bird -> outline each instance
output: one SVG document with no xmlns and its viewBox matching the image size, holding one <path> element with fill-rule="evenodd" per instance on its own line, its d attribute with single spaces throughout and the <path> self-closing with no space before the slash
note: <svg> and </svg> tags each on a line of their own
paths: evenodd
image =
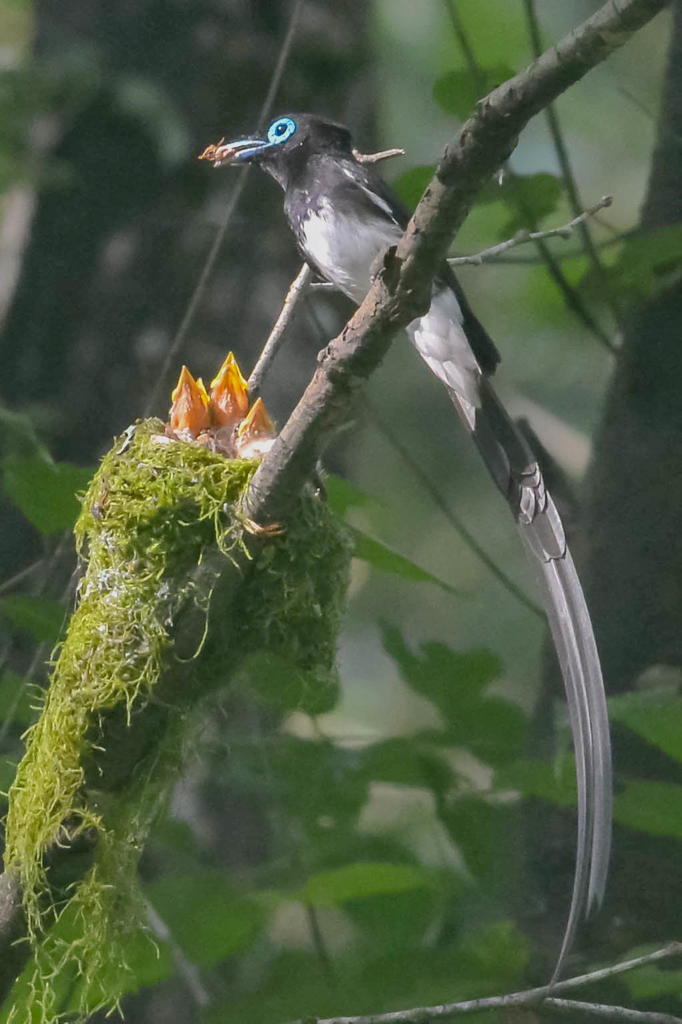
<svg viewBox="0 0 682 1024">
<path fill-rule="evenodd" d="M 499 350 L 471 308 L 451 267 L 444 261 L 434 280 L 429 310 L 409 323 L 405 332 L 432 373 L 444 385 L 458 415 L 477 448 L 493 481 L 507 502 L 537 576 L 565 688 L 576 761 L 577 795 L 577 832 L 574 876 L 570 905 L 551 982 L 559 978 L 574 942 L 581 917 L 600 906 L 605 892 L 611 844 L 612 776 L 608 715 L 601 666 L 587 605 L 558 511 L 527 438 L 506 411 L 490 382 L 500 360 Z M 202 155 L 216 166 L 255 164 L 274 178 L 284 191 L 284 211 L 301 253 L 315 273 L 358 304 L 364 299 L 381 255 L 399 241 L 410 215 L 374 167 L 358 159 L 347 126 L 307 112 L 276 116 L 261 137 L 247 137 L 210 147 Z"/>
</svg>

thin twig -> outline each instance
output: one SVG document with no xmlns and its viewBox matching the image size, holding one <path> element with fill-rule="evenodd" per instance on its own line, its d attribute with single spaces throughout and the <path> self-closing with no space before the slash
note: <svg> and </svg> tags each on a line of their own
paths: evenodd
<svg viewBox="0 0 682 1024">
<path fill-rule="evenodd" d="M 293 317 L 297 303 L 311 281 L 313 273 L 309 265 L 304 263 L 288 290 L 278 317 L 264 346 L 248 381 L 249 390 L 252 398 L 257 397 L 261 389 L 263 379 L 267 372 L 279 349 L 288 326 Z M 369 154 L 363 154 L 353 149 L 354 157 L 361 163 L 372 164 L 397 156 L 406 154 L 403 149 L 395 148 Z M 335 286 L 329 282 L 319 282 L 312 285 L 314 287 L 335 290 Z"/>
<path fill-rule="evenodd" d="M 285 332 L 293 317 L 297 303 L 303 294 L 313 275 L 313 271 L 308 264 L 304 263 L 287 291 L 281 310 L 251 374 L 248 381 L 248 385 L 251 398 L 255 399 L 260 391 L 263 379 L 276 355 L 284 338 Z"/>
<path fill-rule="evenodd" d="M 652 1015 L 618 1006 L 610 1006 L 585 1002 L 557 999 L 553 993 L 579 988 L 634 969 L 643 965 L 682 954 L 682 943 L 674 942 L 654 952 L 547 986 L 502 995 L 373 1014 L 327 1018 L 306 1018 L 305 1024 L 418 1024 L 497 1009 L 538 1006 L 561 1012 L 568 1012 L 570 1006 L 573 1011 L 595 1016 L 639 1024 L 682 1024 L 681 1018 L 658 1014 Z M 290 1024 L 304 1024 L 302 1020 Z"/>
<path fill-rule="evenodd" d="M 367 414 L 374 427 L 394 449 L 409 468 L 424 492 L 428 495 L 473 554 L 478 558 L 509 593 L 533 614 L 544 620 L 545 616 L 543 612 L 492 559 L 457 515 L 450 507 L 419 463 L 399 438 L 389 430 L 377 414 L 372 403 L 365 396 L 363 402 Z"/>
<path fill-rule="evenodd" d="M 545 110 L 545 115 L 561 172 L 569 204 L 575 218 L 577 218 L 583 206 L 555 105 L 551 103 Z M 608 301 L 616 324 L 620 327 L 620 312 L 609 287 L 604 268 L 599 256 L 590 228 L 584 219 L 576 223 L 585 253 L 599 284 L 601 293 Z M 542 52 L 540 28 L 534 0 L 524 0 L 530 36 L 534 57 L 539 57 Z"/>
<path fill-rule="evenodd" d="M 364 154 L 354 148 L 352 152 L 355 158 L 359 162 L 365 164 L 373 164 L 388 159 L 405 155 L 405 150 L 401 148 L 392 148 L 386 150 L 368 154 Z"/>
<path fill-rule="evenodd" d="M 484 92 L 486 83 L 485 77 L 461 20 L 454 0 L 444 0 L 446 11 L 450 19 L 454 33 L 476 87 L 479 92 Z"/>
<path fill-rule="evenodd" d="M 538 266 L 543 264 L 543 260 L 538 255 L 518 256 L 506 257 L 495 261 L 500 265 L 511 265 Z M 601 250 L 619 245 L 633 237 L 636 233 L 634 229 L 629 229 L 618 233 L 611 238 L 598 243 L 597 248 Z M 583 250 L 574 247 L 567 250 L 563 249 L 555 254 L 555 258 L 561 261 L 576 259 L 584 255 Z"/>
<path fill-rule="evenodd" d="M 536 237 L 535 243 L 542 262 L 562 295 L 567 306 L 582 322 L 601 344 L 613 354 L 617 350 L 612 340 L 593 316 L 587 307 L 578 291 L 570 284 L 555 256 L 542 237 Z M 484 92 L 486 85 L 485 77 L 458 13 L 454 0 L 445 0 L 445 5 L 461 50 L 479 92 Z M 535 224 L 533 215 L 524 199 L 513 186 L 519 175 L 504 161 L 505 176 L 511 186 L 511 198 L 515 203 L 522 218 L 534 229 Z M 574 212 L 580 213 L 580 208 Z"/>
<path fill-rule="evenodd" d="M 251 166 L 247 164 L 241 169 L 228 203 L 223 221 L 215 236 L 180 325 L 169 347 L 146 406 L 143 414 L 146 418 L 154 411 L 159 397 L 168 386 L 167 378 L 183 346 L 213 270 L 228 229 L 244 189 Z M 303 0 L 294 0 L 287 29 L 272 76 L 266 97 L 261 107 L 258 120 L 261 125 L 269 116 L 292 46 Z"/>
<path fill-rule="evenodd" d="M 596 983 L 650 964 L 677 956 L 682 956 L 682 942 L 674 941 L 665 946 L 651 952 L 601 968 L 555 983 L 552 988 L 553 992 L 563 992 L 589 984 Z"/>
<path fill-rule="evenodd" d="M 617 1005 L 588 1003 L 583 1001 L 549 998 L 542 1003 L 543 1010 L 548 1010 L 561 1015 L 567 1014 L 576 1015 L 598 1019 L 624 1022 L 624 1024 L 682 1024 L 682 1018 L 673 1015 L 651 1011 L 641 1011 Z"/>
<path fill-rule="evenodd" d="M 16 574 L 0 583 L 0 595 L 12 589 L 18 584 L 28 577 L 37 569 L 43 565 L 45 560 L 44 558 L 40 558 L 18 572 Z"/>
<path fill-rule="evenodd" d="M 604 196 L 597 203 L 580 213 L 567 223 L 559 227 L 533 232 L 523 229 L 517 232 L 513 237 L 486 249 L 476 254 L 449 258 L 448 263 L 453 266 L 467 264 L 479 265 L 517 246 L 531 242 L 557 237 L 568 238 L 574 230 L 597 212 L 612 205 L 613 200 L 612 196 Z"/>
</svg>

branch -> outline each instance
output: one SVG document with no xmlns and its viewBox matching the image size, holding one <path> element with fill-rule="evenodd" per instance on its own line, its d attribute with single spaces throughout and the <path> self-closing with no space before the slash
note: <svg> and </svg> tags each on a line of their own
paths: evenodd
<svg viewBox="0 0 682 1024">
<path fill-rule="evenodd" d="M 682 1024 L 682 1018 L 664 1013 L 645 1011 L 639 1011 L 618 1005 L 588 1003 L 580 1001 L 549 998 L 542 1003 L 543 1008 L 561 1015 L 567 1014 L 584 1016 L 599 1019 L 625 1022 L 625 1024 Z"/>
<path fill-rule="evenodd" d="M 281 346 L 286 330 L 293 316 L 296 306 L 306 289 L 313 275 L 313 271 L 308 264 L 304 263 L 289 288 L 285 298 L 279 315 L 264 346 L 248 381 L 249 391 L 252 399 L 256 398 L 260 391 L 263 379 Z"/>
<path fill-rule="evenodd" d="M 261 389 L 263 380 L 280 348 L 286 331 L 292 320 L 297 304 L 308 288 L 336 291 L 336 286 L 330 282 L 312 282 L 312 269 L 304 263 L 288 289 L 279 315 L 264 346 L 248 381 L 249 388 L 252 398 L 256 398 Z M 577 226 L 583 224 L 586 219 L 612 204 L 612 196 L 604 196 L 595 204 L 564 225 L 542 231 L 531 232 L 526 229 L 520 230 L 511 238 L 476 254 L 447 258 L 450 266 L 467 264 L 480 265 L 519 245 L 555 237 L 568 238 Z M 365 156 L 355 153 L 364 162 L 374 162 L 404 152 L 403 150 L 389 150 Z"/>
<path fill-rule="evenodd" d="M 556 109 L 550 104 L 546 109 L 545 114 L 570 206 L 575 217 L 579 214 L 582 204 L 578 187 Z M 579 234 L 582 241 L 583 250 L 589 261 L 601 290 L 608 302 L 617 325 L 621 326 L 618 306 L 607 284 L 607 277 L 589 226 L 583 221 L 579 225 Z M 536 9 L 535 0 L 524 0 L 531 42 L 535 57 L 539 56 L 542 51 L 540 28 Z"/>
<path fill-rule="evenodd" d="M 559 1013 L 577 1012 L 599 1018 L 644 1024 L 682 1024 L 682 1018 L 663 1014 L 638 1011 L 623 1007 L 556 998 L 553 993 L 576 989 L 632 970 L 638 967 L 682 954 L 682 943 L 674 942 L 654 952 L 547 986 L 503 995 L 366 1015 L 325 1018 L 308 1018 L 290 1024 L 419 1024 L 496 1009 L 508 1009 L 512 1007 L 534 1007 L 541 1004 L 543 1008 Z"/>
<path fill-rule="evenodd" d="M 526 68 L 480 101 L 474 114 L 464 124 L 457 138 L 446 148 L 434 176 L 397 247 L 386 254 L 383 267 L 365 299 L 343 331 L 319 356 L 320 365 L 305 393 L 253 479 L 247 499 L 248 514 L 256 521 L 270 521 L 285 517 L 294 495 L 299 491 L 331 435 L 346 421 L 350 402 L 362 382 L 377 368 L 387 351 L 394 332 L 428 310 L 432 278 L 445 257 L 457 229 L 461 226 L 481 187 L 511 153 L 528 121 L 633 35 L 641 27 L 667 5 L 665 0 L 609 0 L 588 20 Z"/>
<path fill-rule="evenodd" d="M 530 232 L 526 229 L 519 230 L 513 237 L 473 255 L 449 258 L 448 262 L 451 266 L 467 264 L 479 265 L 517 246 L 531 242 L 548 239 L 554 237 L 568 238 L 577 226 L 582 225 L 587 219 L 603 209 L 612 205 L 613 200 L 612 196 L 604 196 L 597 203 L 585 210 L 566 224 L 562 226 L 541 231 Z"/>
<path fill-rule="evenodd" d="M 568 280 L 556 256 L 543 239 L 539 238 L 535 243 L 541 262 L 563 298 L 566 305 L 601 344 L 613 353 L 615 349 L 609 336 L 591 313 L 579 292 Z M 452 0 L 446 0 L 446 6 L 457 39 L 479 93 L 484 91 L 486 76 L 478 62 L 474 51 L 462 24 L 457 8 Z M 538 225 L 522 193 L 518 187 L 519 177 L 507 163 L 502 169 L 510 186 L 509 197 L 516 207 L 517 211 L 529 230 L 537 230 Z M 539 57 L 542 51 L 538 40 L 538 44 L 534 56 Z M 575 217 L 580 211 L 580 204 L 573 211 Z M 530 4 L 532 0 L 525 0 Z"/>
</svg>

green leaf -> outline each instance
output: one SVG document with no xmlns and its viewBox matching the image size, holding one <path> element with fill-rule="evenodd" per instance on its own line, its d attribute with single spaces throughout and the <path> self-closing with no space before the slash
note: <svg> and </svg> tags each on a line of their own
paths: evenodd
<svg viewBox="0 0 682 1024">
<path fill-rule="evenodd" d="M 609 699 L 609 715 L 615 721 L 620 722 L 671 757 L 682 761 L 682 697 L 666 693 L 648 691 L 623 694 Z"/>
<path fill-rule="evenodd" d="M 461 592 L 451 585 L 420 567 L 404 556 L 399 554 L 381 542 L 371 537 L 356 527 L 350 527 L 355 539 L 354 556 L 369 563 L 372 567 L 416 582 L 427 582 L 437 586 L 449 594 L 456 596 L 461 596 Z"/>
<path fill-rule="evenodd" d="M 7 454 L 19 455 L 24 457 L 31 456 L 40 458 L 43 464 L 52 465 L 53 461 L 47 450 L 38 437 L 33 422 L 28 415 L 9 409 L 0 402 L 0 450 Z"/>
<path fill-rule="evenodd" d="M 112 84 L 112 91 L 117 108 L 129 119 L 137 120 L 144 133 L 152 137 L 159 159 L 165 167 L 173 167 L 191 153 L 192 143 L 184 118 L 178 106 L 172 102 L 172 93 L 158 84 L 152 77 L 121 73 Z"/>
<path fill-rule="evenodd" d="M 608 278 L 613 291 L 631 301 L 637 301 L 653 296 L 670 281 L 670 276 L 678 273 L 682 257 L 682 224 L 673 224 L 644 236 L 630 238 L 625 242 L 618 259 L 608 270 Z"/>
<path fill-rule="evenodd" d="M 671 995 L 682 999 L 682 969 L 661 969 L 658 965 L 651 963 L 623 974 L 620 979 L 627 986 L 632 1000 L 640 1001 L 654 999 L 658 997 Z M 656 947 L 651 946 L 645 949 L 638 949 L 631 954 L 633 958 L 648 952 L 653 952 Z"/>
<path fill-rule="evenodd" d="M 36 699 L 36 687 L 26 685 L 23 677 L 11 671 L 6 671 L 0 677 L 0 722 L 5 722 L 10 714 L 13 721 L 22 726 L 29 724 L 37 716 L 33 706 Z"/>
<path fill-rule="evenodd" d="M 77 492 L 85 489 L 92 475 L 92 470 L 65 463 L 48 463 L 41 455 L 21 456 L 10 454 L 3 459 L 3 485 L 6 492 L 32 524 L 42 533 L 47 535 L 72 528 L 80 509 L 80 504 L 76 497 Z"/>
<path fill-rule="evenodd" d="M 361 765 L 371 781 L 379 781 L 418 788 L 426 788 L 441 796 L 450 789 L 454 781 L 453 771 L 443 756 L 429 748 L 417 735 L 409 738 L 401 737 L 392 738 L 379 743 L 369 745 L 362 753 Z"/>
<path fill-rule="evenodd" d="M 65 619 L 65 610 L 59 602 L 41 598 L 22 595 L 0 597 L 0 611 L 18 628 L 29 632 L 37 642 L 55 644 L 61 632 Z"/>
<path fill-rule="evenodd" d="M 397 195 L 409 210 L 413 210 L 416 206 L 434 175 L 437 166 L 433 164 L 416 166 L 403 173 L 393 181 L 392 186 Z"/>
<path fill-rule="evenodd" d="M 269 652 L 258 652 L 248 658 L 242 671 L 247 678 L 247 692 L 282 712 L 299 711 L 311 715 L 319 715 L 330 712 L 337 704 L 339 693 L 339 683 L 328 671 L 318 675 L 298 669 L 283 658 Z"/>
<path fill-rule="evenodd" d="M 411 688 L 435 704 L 446 723 L 445 732 L 429 734 L 433 742 L 463 745 L 492 765 L 519 755 L 525 732 L 525 718 L 520 708 L 500 696 L 484 693 L 485 689 L 500 675 L 502 667 L 498 658 L 487 649 L 476 649 L 464 652 L 455 652 L 442 643 L 425 643 L 416 654 L 409 649 L 400 632 L 394 627 L 383 625 L 383 648 L 397 663 L 402 678 Z"/>
<path fill-rule="evenodd" d="M 417 582 L 428 582 L 436 585 L 450 594 L 459 596 L 460 592 L 456 588 L 420 567 L 413 562 L 357 527 L 349 526 L 355 538 L 355 557 L 365 561 L 377 569 Z M 331 506 L 338 516 L 344 517 L 350 507 L 366 507 L 377 504 L 376 500 L 363 492 L 347 481 L 338 477 L 330 477 L 325 484 Z"/>
<path fill-rule="evenodd" d="M 495 776 L 495 789 L 516 789 L 526 796 L 533 796 L 564 807 L 574 806 L 576 802 L 576 784 L 573 758 L 565 756 L 559 764 L 536 759 L 520 759 L 510 763 L 497 770 Z"/>
<path fill-rule="evenodd" d="M 267 760 L 259 746 L 251 743 L 243 749 L 238 766 L 245 777 L 244 791 L 257 793 L 262 800 L 264 793 L 283 810 L 303 824 L 308 832 L 318 841 L 321 835 L 334 837 L 334 842 L 340 834 L 345 838 L 351 831 L 367 797 L 368 784 L 366 776 L 359 768 L 359 755 L 356 751 L 344 749 L 326 740 L 307 740 L 288 735 L 280 735 L 269 749 Z"/>
<path fill-rule="evenodd" d="M 331 475 L 324 480 L 324 485 L 328 501 L 331 508 L 340 518 L 345 518 L 348 509 L 359 507 L 366 508 L 379 505 L 378 501 L 358 488 L 348 480 L 335 475 Z"/>
<path fill-rule="evenodd" d="M 502 920 L 487 926 L 463 942 L 457 954 L 458 970 L 471 977 L 491 980 L 502 989 L 514 987 L 519 981 L 529 962 L 530 954 L 528 942 L 511 921 Z"/>
<path fill-rule="evenodd" d="M 513 809 L 507 804 L 500 805 L 476 794 L 463 794 L 444 801 L 439 811 L 439 816 L 464 857 L 468 869 L 474 877 L 485 882 L 489 889 L 493 886 L 499 887 L 511 876 L 513 869 L 510 857 L 501 857 L 500 853 L 511 831 Z"/>
<path fill-rule="evenodd" d="M 266 921 L 266 914 L 258 903 L 236 892 L 227 882 L 224 875 L 207 871 L 199 875 L 183 875 L 166 877 L 147 886 L 146 891 L 150 902 L 168 927 L 174 939 L 192 961 L 203 967 L 211 967 L 253 942 L 260 933 Z"/>
<path fill-rule="evenodd" d="M 682 838 L 682 786 L 669 783 L 634 780 L 626 783 L 623 789 L 616 797 L 614 803 L 614 817 L 616 821 L 631 828 L 657 835 Z M 518 790 L 524 794 L 541 798 L 561 806 L 575 805 L 576 795 L 574 771 L 568 771 L 568 766 L 572 764 L 572 758 L 565 758 L 561 773 L 556 773 L 545 761 L 521 760 L 496 771 L 495 784 L 497 789 L 509 788 Z"/>
<path fill-rule="evenodd" d="M 671 783 L 634 780 L 626 783 L 624 788 L 614 799 L 614 817 L 617 822 L 632 828 L 652 835 L 682 838 L 682 786 Z"/>
<path fill-rule="evenodd" d="M 469 70 L 457 70 L 448 72 L 438 77 L 433 85 L 433 96 L 435 101 L 445 112 L 463 119 L 472 113 L 477 101 L 513 75 L 513 71 L 506 65 L 497 65 L 487 68 L 482 68 L 475 77 Z"/>
<path fill-rule="evenodd" d="M 501 186 L 497 186 L 497 194 L 495 198 L 504 202 L 511 214 L 500 230 L 500 238 L 508 238 L 521 228 L 534 228 L 557 209 L 564 190 L 563 179 L 547 172 L 539 172 L 527 175 L 506 175 Z M 488 195 L 494 194 L 489 188 Z"/>
<path fill-rule="evenodd" d="M 320 872 L 310 877 L 294 896 L 300 900 L 315 906 L 332 906 L 350 900 L 361 899 L 381 894 L 398 893 L 432 886 L 434 881 L 432 872 L 418 865 L 378 862 L 362 862 L 335 869 Z"/>
</svg>

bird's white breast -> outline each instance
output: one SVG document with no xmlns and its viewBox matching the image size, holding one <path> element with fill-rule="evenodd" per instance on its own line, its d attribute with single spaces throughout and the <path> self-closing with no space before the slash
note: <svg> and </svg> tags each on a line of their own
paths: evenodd
<svg viewBox="0 0 682 1024">
<path fill-rule="evenodd" d="M 361 303 L 369 289 L 371 274 L 378 256 L 397 241 L 402 233 L 398 225 L 383 218 L 368 217 L 364 211 L 357 217 L 350 212 L 337 213 L 329 201 L 322 199 L 317 208 L 308 212 L 301 224 L 302 246 L 324 276 L 356 303 Z M 472 428 L 475 409 L 478 405 L 478 386 L 480 370 L 462 325 L 462 313 L 454 293 L 449 287 L 435 286 L 430 310 L 427 314 L 414 320 L 406 328 L 409 337 L 433 373 L 461 397 Z"/>
<path fill-rule="evenodd" d="M 369 289 L 371 268 L 378 255 L 395 243 L 402 233 L 398 226 L 377 218 L 355 217 L 349 213 L 339 215 L 328 201 L 323 199 L 315 210 L 310 211 L 301 224 L 303 247 L 326 278 L 357 303 L 361 302 Z"/>
</svg>

